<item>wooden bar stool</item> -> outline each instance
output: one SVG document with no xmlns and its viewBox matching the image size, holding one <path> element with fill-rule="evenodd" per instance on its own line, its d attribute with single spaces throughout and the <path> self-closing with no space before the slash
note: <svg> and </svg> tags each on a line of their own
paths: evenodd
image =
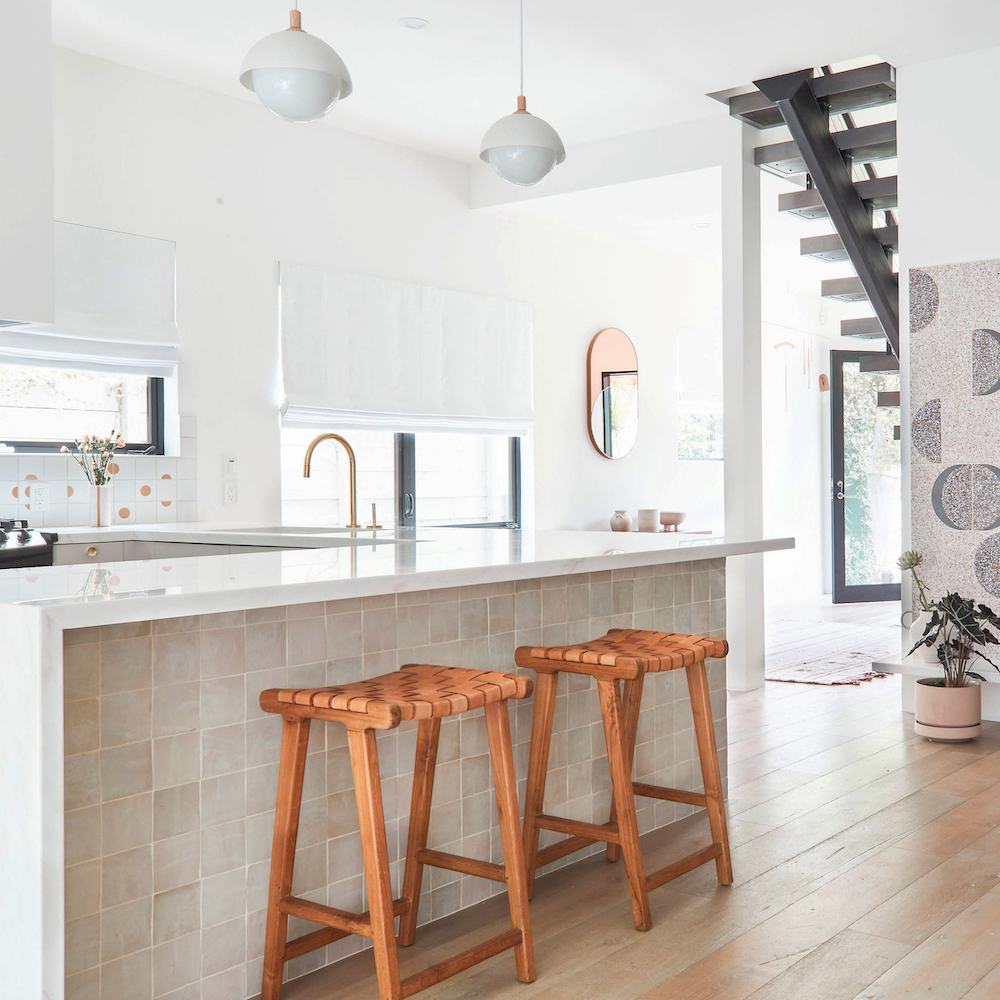
<svg viewBox="0 0 1000 1000">
<path fill-rule="evenodd" d="M 526 698 L 532 691 L 532 681 L 522 676 L 429 665 L 409 665 L 396 672 L 358 683 L 307 690 L 265 690 L 260 697 L 261 708 L 284 718 L 266 926 L 262 1000 L 279 1000 L 284 963 L 353 933 L 373 939 L 380 1000 L 399 1000 L 513 947 L 518 979 L 529 983 L 536 977 L 509 721 L 506 700 Z M 339 722 L 346 726 L 359 816 L 369 911 L 361 914 L 346 912 L 290 895 L 310 721 Z M 427 849 L 426 843 L 441 718 L 484 707 L 505 864 L 500 865 Z M 456 956 L 400 981 L 393 917 L 400 916 L 399 945 L 408 945 L 414 942 L 424 864 L 507 883 L 512 928 Z M 409 720 L 419 720 L 403 891 L 400 899 L 392 899 L 375 733 Z M 286 943 L 288 916 L 302 917 L 326 927 Z"/>
<path fill-rule="evenodd" d="M 714 858 L 720 884 L 731 884 L 733 880 L 721 780 L 705 666 L 706 657 L 724 657 L 729 650 L 725 640 L 641 630 L 612 629 L 605 637 L 567 647 L 521 647 L 514 653 L 517 665 L 535 670 L 537 674 L 524 817 L 524 840 L 530 897 L 537 868 L 598 842 L 606 842 L 609 862 L 623 854 L 636 929 L 648 930 L 652 925 L 647 893 Z M 561 672 L 589 675 L 597 680 L 612 781 L 612 806 L 608 824 L 599 825 L 544 814 L 543 804 L 558 677 Z M 699 793 L 634 782 L 631 778 L 643 684 L 646 673 L 683 668 L 686 672 L 705 792 Z M 634 799 L 636 795 L 706 807 L 713 841 L 710 845 L 648 876 L 643 867 Z M 568 838 L 539 851 L 539 832 L 543 829 L 569 834 Z"/>
</svg>

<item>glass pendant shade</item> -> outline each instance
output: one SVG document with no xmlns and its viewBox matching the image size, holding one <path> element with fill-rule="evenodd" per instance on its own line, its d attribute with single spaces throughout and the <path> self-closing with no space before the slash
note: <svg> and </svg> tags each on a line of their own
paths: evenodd
<svg viewBox="0 0 1000 1000">
<path fill-rule="evenodd" d="M 242 84 L 255 92 L 265 107 L 284 120 L 295 122 L 313 122 L 326 115 L 340 99 L 347 97 L 352 91 L 352 82 L 347 68 L 336 52 L 322 40 L 301 30 L 298 11 L 291 11 L 291 29 L 268 35 L 251 48 L 244 61 L 239 78 Z"/>
<path fill-rule="evenodd" d="M 498 120 L 486 133 L 481 144 L 480 158 L 489 163 L 503 180 L 517 186 L 533 186 L 545 178 L 554 167 L 565 160 L 565 149 L 556 131 L 544 120 L 530 114 L 522 107 L 519 111 Z M 524 99 L 519 97 L 519 105 L 523 105 Z"/>
<path fill-rule="evenodd" d="M 519 186 L 533 186 L 546 177 L 557 163 L 557 154 L 553 150 L 538 146 L 504 146 L 491 148 L 488 152 L 488 161 L 500 177 L 509 183 Z"/>
</svg>

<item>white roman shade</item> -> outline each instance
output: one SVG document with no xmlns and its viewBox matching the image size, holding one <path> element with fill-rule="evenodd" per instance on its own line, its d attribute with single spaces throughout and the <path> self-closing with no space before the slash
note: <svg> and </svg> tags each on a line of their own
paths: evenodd
<svg viewBox="0 0 1000 1000">
<path fill-rule="evenodd" d="M 524 303 L 282 262 L 280 266 L 280 325 L 285 404 L 282 421 L 287 425 L 376 429 L 397 431 L 436 430 L 521 434 L 533 423 L 531 307 Z"/>
<path fill-rule="evenodd" d="M 16 324 L 0 327 L 0 363 L 118 372 L 156 377 L 172 377 L 177 372 L 178 337 L 175 315 L 175 244 L 170 241 L 63 223 L 55 223 L 55 324 Z"/>
</svg>

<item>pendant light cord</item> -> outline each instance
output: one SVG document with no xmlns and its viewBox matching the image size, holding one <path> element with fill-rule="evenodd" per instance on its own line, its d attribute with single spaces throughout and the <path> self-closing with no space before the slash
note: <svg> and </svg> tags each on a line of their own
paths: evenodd
<svg viewBox="0 0 1000 1000">
<path fill-rule="evenodd" d="M 524 97 L 524 52 L 523 29 L 523 0 L 520 0 L 520 32 L 519 36 L 520 44 L 520 86 L 519 95 Z"/>
</svg>

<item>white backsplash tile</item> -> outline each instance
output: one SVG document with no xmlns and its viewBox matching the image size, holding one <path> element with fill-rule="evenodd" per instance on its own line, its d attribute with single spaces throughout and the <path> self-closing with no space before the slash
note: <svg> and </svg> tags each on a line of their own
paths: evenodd
<svg viewBox="0 0 1000 1000">
<path fill-rule="evenodd" d="M 0 454 L 0 519 L 25 518 L 35 528 L 54 528 L 89 524 L 91 516 L 91 488 L 81 467 L 70 455 L 18 455 Z M 194 418 L 181 417 L 185 458 L 117 455 L 113 462 L 118 468 L 113 479 L 113 517 L 116 524 L 150 524 L 197 520 L 196 446 Z M 44 512 L 32 509 L 30 491 L 33 482 L 45 482 L 50 488 L 49 506 Z"/>
<path fill-rule="evenodd" d="M 44 458 L 40 455 L 20 455 L 18 458 L 18 478 L 22 480 L 30 478 L 39 479 L 43 479 L 44 465 Z"/>
</svg>

